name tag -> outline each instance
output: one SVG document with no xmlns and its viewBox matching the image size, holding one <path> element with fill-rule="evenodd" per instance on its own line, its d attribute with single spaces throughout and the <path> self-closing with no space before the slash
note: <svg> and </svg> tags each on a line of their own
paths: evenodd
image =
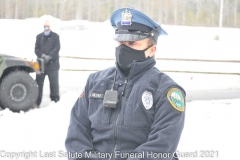
<svg viewBox="0 0 240 160">
<path fill-rule="evenodd" d="M 96 93 L 89 93 L 88 99 L 89 98 L 96 98 L 103 99 L 104 98 L 104 94 Z"/>
</svg>

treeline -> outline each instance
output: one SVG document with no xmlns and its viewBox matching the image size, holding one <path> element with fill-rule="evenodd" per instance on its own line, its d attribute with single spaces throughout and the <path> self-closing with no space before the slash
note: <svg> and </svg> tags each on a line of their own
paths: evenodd
<svg viewBox="0 0 240 160">
<path fill-rule="evenodd" d="M 92 21 L 103 21 L 107 20 L 112 12 L 116 9 L 122 7 L 131 7 L 142 11 L 148 15 L 161 24 L 177 25 L 200 26 L 216 27 L 219 26 L 220 4 L 220 0 L 0 0 L 0 19 L 23 19 L 33 17 L 40 17 L 43 15 L 51 15 L 62 20 L 67 20 L 80 19 Z M 240 0 L 223 0 L 223 27 L 230 27 L 235 28 L 240 27 Z"/>
</svg>

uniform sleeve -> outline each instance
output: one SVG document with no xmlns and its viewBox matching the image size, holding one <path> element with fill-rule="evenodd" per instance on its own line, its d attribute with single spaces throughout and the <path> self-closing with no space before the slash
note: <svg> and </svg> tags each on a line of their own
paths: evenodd
<svg viewBox="0 0 240 160">
<path fill-rule="evenodd" d="M 134 152 L 139 153 L 145 153 L 143 159 L 149 160 L 154 159 L 158 159 L 171 160 L 173 159 L 173 155 L 177 148 L 181 135 L 184 126 L 185 112 L 185 92 L 181 89 L 177 87 L 172 87 L 167 89 L 167 90 L 163 92 L 157 91 L 159 95 L 161 95 L 159 99 L 155 105 L 156 110 L 155 112 L 154 121 L 151 127 L 150 133 L 146 142 L 135 149 Z M 128 158 L 128 160 L 133 160 L 133 159 L 137 160 L 139 158 L 133 157 L 135 158 Z M 173 101 L 178 100 L 180 101 Z M 181 96 L 183 97 L 178 97 Z"/>
<path fill-rule="evenodd" d="M 57 33 L 54 37 L 53 45 L 53 49 L 49 52 L 49 54 L 52 58 L 52 60 L 57 60 L 59 58 L 59 54 L 58 53 L 60 50 L 60 43 L 59 36 Z"/>
<path fill-rule="evenodd" d="M 88 85 L 85 86 L 84 92 L 80 95 L 72 109 L 71 114 L 70 122 L 67 135 L 65 142 L 65 146 L 68 152 L 72 153 L 71 155 L 77 154 L 80 155 L 84 156 L 85 151 L 91 151 L 95 150 L 93 148 L 91 132 L 91 123 L 88 117 L 87 109 L 88 107 L 88 98 L 86 93 L 88 93 Z M 78 157 L 78 156 L 74 158 L 70 156 L 69 160 L 85 159 L 82 157 Z"/>
<path fill-rule="evenodd" d="M 35 49 L 35 53 L 38 58 L 41 58 L 42 54 L 39 47 L 39 36 L 36 36 Z"/>
</svg>

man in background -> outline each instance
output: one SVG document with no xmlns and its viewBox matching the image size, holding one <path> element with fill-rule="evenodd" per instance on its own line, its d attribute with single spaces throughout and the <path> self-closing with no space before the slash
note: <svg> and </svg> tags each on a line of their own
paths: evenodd
<svg viewBox="0 0 240 160">
<path fill-rule="evenodd" d="M 50 95 L 51 101 L 57 102 L 60 100 L 59 93 L 59 70 L 60 66 L 59 61 L 59 56 L 60 44 L 59 35 L 51 30 L 50 28 L 50 24 L 48 20 L 47 19 L 44 23 L 44 30 L 42 33 L 38 34 L 36 38 L 35 49 L 35 54 L 36 54 L 38 58 L 43 58 L 44 62 L 44 73 L 37 75 L 36 76 L 36 81 L 38 85 L 39 91 L 38 99 L 37 99 L 35 108 L 36 107 L 37 109 L 40 105 L 42 100 L 42 95 L 45 76 L 47 75 L 50 82 Z"/>
</svg>

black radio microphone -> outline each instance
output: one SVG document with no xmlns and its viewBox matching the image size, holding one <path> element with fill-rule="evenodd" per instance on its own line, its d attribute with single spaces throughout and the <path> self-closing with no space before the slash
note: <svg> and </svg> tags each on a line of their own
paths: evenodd
<svg viewBox="0 0 240 160">
<path fill-rule="evenodd" d="M 106 90 L 104 97 L 103 104 L 106 108 L 115 108 L 117 107 L 118 99 L 118 92 L 114 90 L 113 90 L 116 79 L 116 74 L 117 70 L 115 70 L 115 74 L 113 84 L 111 90 Z"/>
</svg>

